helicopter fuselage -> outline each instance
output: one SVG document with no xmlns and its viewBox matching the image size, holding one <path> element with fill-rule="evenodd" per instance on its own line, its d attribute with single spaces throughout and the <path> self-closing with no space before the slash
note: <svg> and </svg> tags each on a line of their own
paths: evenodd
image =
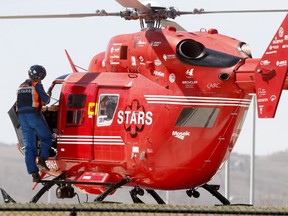
<svg viewBox="0 0 288 216">
<path fill-rule="evenodd" d="M 62 86 L 58 112 L 57 135 L 57 146 L 58 154 L 57 158 L 51 160 L 51 164 L 67 174 L 70 180 L 82 182 L 87 181 L 109 181 L 116 182 L 127 176 L 132 180 L 130 184 L 148 188 L 165 189 L 169 190 L 193 188 L 208 182 L 215 174 L 230 154 L 238 137 L 248 108 L 251 100 L 250 92 L 240 88 L 236 82 L 237 69 L 241 67 L 248 56 L 240 50 L 242 42 L 218 34 L 216 29 L 197 33 L 177 32 L 172 27 L 167 29 L 147 30 L 134 34 L 117 36 L 111 39 L 106 52 L 95 56 L 91 61 L 88 73 L 74 73 L 59 81 Z M 88 193 L 100 193 L 104 186 L 75 185 Z M 103 103 L 108 98 L 113 111 L 104 110 Z M 225 59 L 218 61 L 220 55 Z"/>
</svg>

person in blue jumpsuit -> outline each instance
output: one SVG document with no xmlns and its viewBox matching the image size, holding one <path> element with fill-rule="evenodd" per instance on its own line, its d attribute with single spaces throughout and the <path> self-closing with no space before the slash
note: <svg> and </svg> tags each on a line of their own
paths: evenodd
<svg viewBox="0 0 288 216">
<path fill-rule="evenodd" d="M 48 104 L 50 101 L 50 95 L 46 93 L 41 82 L 46 76 L 46 71 L 44 67 L 40 65 L 32 65 L 28 71 L 29 79 L 22 83 L 19 88 L 17 92 L 17 104 L 18 117 L 19 123 L 21 127 L 24 143 L 25 162 L 28 174 L 31 174 L 34 182 L 40 181 L 39 169 L 44 172 L 49 172 L 49 168 L 47 166 L 45 161 L 49 158 L 49 150 L 52 144 L 52 134 L 50 130 L 44 117 L 41 112 L 42 104 Z M 37 141 L 37 137 L 41 140 L 41 145 L 40 156 L 38 157 Z M 36 158 L 38 159 L 36 163 Z"/>
</svg>

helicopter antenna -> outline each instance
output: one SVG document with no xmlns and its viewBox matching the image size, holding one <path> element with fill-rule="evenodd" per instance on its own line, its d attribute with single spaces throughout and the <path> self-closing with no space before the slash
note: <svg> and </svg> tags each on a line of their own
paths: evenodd
<svg viewBox="0 0 288 216">
<path fill-rule="evenodd" d="M 79 72 L 76 67 L 74 63 L 67 50 L 65 48 L 66 57 L 67 55 L 68 60 L 73 72 L 75 72 L 73 73 Z"/>
</svg>

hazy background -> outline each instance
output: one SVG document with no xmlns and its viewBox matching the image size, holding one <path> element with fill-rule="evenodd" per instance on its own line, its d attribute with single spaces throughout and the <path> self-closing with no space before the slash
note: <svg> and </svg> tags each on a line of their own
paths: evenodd
<svg viewBox="0 0 288 216">
<path fill-rule="evenodd" d="M 16 138 L 12 125 L 8 117 L 7 112 L 15 101 L 17 88 L 27 77 L 27 69 L 34 64 L 42 64 L 49 73 L 43 83 L 46 90 L 55 78 L 63 74 L 70 73 L 71 70 L 63 49 L 68 50 L 75 63 L 83 68 L 87 68 L 93 55 L 104 50 L 111 37 L 118 34 L 137 32 L 140 28 L 138 21 L 129 21 L 116 17 L 95 17 L 93 18 L 68 19 L 14 20 L 0 20 L 0 59 L 1 77 L 0 98 L 1 102 L 0 111 L 0 143 L 15 144 Z M 202 28 L 217 28 L 220 33 L 242 40 L 251 45 L 253 57 L 261 57 L 285 16 L 285 13 L 264 13 L 260 14 L 246 14 L 196 15 L 179 17 L 176 21 L 189 31 L 198 31 Z M 108 12 L 118 12 L 123 8 L 116 1 L 110 0 L 104 1 L 94 0 L 1 0 L 0 15 L 48 14 L 69 13 L 92 13 L 99 9 L 104 9 Z M 287 142 L 288 126 L 288 94 L 284 93 L 275 119 L 271 120 L 263 119 L 256 121 L 256 154 L 261 155 L 286 150 L 288 146 Z M 286 0 L 243 0 L 239 1 L 231 0 L 196 0 L 190 1 L 184 0 L 170 1 L 159 0 L 158 2 L 166 6 L 174 6 L 180 10 L 192 10 L 196 8 L 203 8 L 208 11 L 214 10 L 277 9 L 288 8 Z M 249 153 L 252 145 L 252 117 L 251 106 L 241 135 L 235 149 L 239 153 Z"/>
<path fill-rule="evenodd" d="M 288 151 L 284 152 L 280 152 L 269 155 L 256 156 L 255 161 L 255 166 L 254 175 L 255 173 L 254 199 L 253 206 L 264 206 L 287 207 L 288 194 L 287 187 L 288 172 L 286 170 L 288 159 Z M 25 203 L 29 202 L 42 187 L 40 183 L 35 190 L 31 190 L 34 185 L 31 176 L 27 174 L 23 157 L 15 147 L 11 145 L 4 145 L 0 144 L 0 150 L 1 154 L 0 161 L 0 188 L 3 188 L 16 202 Z M 249 155 L 232 153 L 230 157 L 230 176 L 229 199 L 232 204 L 250 204 L 250 159 Z M 169 204 L 194 205 L 211 205 L 220 204 L 222 203 L 205 190 L 202 187 L 198 188 L 201 195 L 198 199 L 188 197 L 185 190 L 164 191 L 157 191 L 164 201 Z M 57 199 L 55 195 L 57 184 L 41 197 L 38 203 L 78 203 L 77 195 L 71 199 Z M 132 188 L 124 187 L 118 190 L 112 196 L 108 196 L 104 201 L 109 201 L 125 203 L 133 203 L 129 193 Z M 219 192 L 225 195 L 225 168 L 218 172 L 208 184 L 213 184 L 220 185 Z M 156 203 L 146 191 L 144 197 L 138 197 L 146 203 Z M 81 203 L 86 202 L 87 198 L 85 194 L 80 193 L 76 188 L 75 191 L 78 195 Z M 96 195 L 88 195 L 88 201 L 91 202 L 96 198 Z M 4 202 L 0 194 L 0 205 Z M 21 184 L 18 183 L 21 178 Z"/>
</svg>

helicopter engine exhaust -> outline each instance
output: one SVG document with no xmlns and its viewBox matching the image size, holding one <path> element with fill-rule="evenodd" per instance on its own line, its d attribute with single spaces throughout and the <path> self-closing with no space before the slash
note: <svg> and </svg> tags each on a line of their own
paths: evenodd
<svg viewBox="0 0 288 216">
<path fill-rule="evenodd" d="M 194 40 L 190 39 L 186 39 L 179 42 L 176 48 L 176 52 L 179 57 L 182 58 L 190 60 L 193 60 L 198 59 L 204 56 L 206 52 L 205 51 L 205 46 L 202 44 Z"/>
</svg>

